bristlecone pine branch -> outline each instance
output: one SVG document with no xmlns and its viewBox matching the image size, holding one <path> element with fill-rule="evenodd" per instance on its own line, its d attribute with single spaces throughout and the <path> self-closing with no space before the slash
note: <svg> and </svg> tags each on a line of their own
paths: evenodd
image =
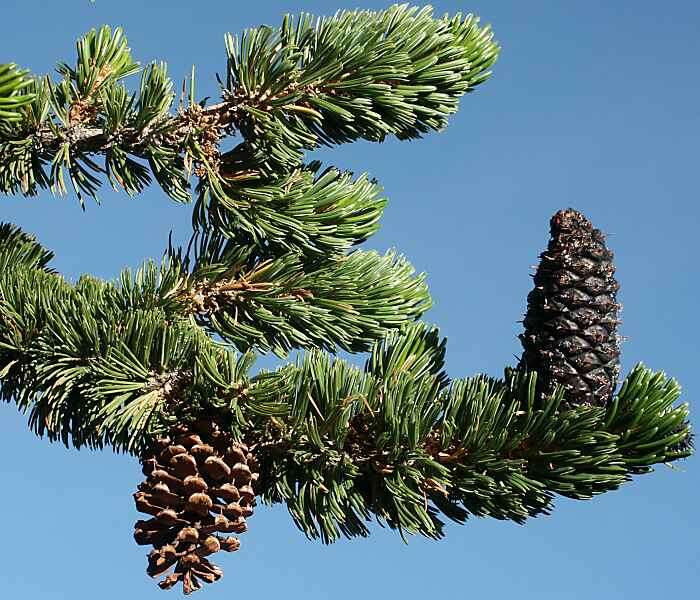
<svg viewBox="0 0 700 600">
<path fill-rule="evenodd" d="M 539 375 L 539 384 L 543 393 L 552 393 L 559 384 L 567 390 L 567 403 L 572 406 L 582 404 L 606 405 L 612 397 L 620 370 L 619 337 L 617 333 L 619 305 L 615 298 L 619 287 L 614 277 L 613 253 L 605 246 L 605 237 L 584 215 L 572 209 L 558 211 L 551 219 L 551 238 L 547 250 L 540 255 L 541 261 L 534 277 L 535 287 L 529 295 L 527 312 L 524 322 L 525 332 L 519 336 L 525 349 L 520 363 L 527 369 L 536 371 Z"/>
<path fill-rule="evenodd" d="M 520 365 L 499 379 L 481 375 L 450 380 L 444 368 L 446 343 L 437 330 L 417 321 L 432 303 L 425 281 L 401 255 L 350 250 L 375 232 L 386 202 L 374 180 L 304 161 L 309 150 L 360 140 L 412 139 L 443 128 L 463 97 L 485 82 L 500 50 L 489 27 L 470 14 L 434 18 L 431 9 L 396 5 L 381 11 L 342 11 L 330 18 L 286 17 L 280 28 L 258 27 L 226 40 L 226 74 L 217 104 L 196 101 L 193 74 L 188 99 L 175 110 L 175 87 L 162 63 L 148 64 L 134 93 L 123 82 L 139 70 L 121 29 L 99 28 L 80 38 L 75 65 L 58 64 L 59 80 L 33 78 L 12 64 L 0 65 L 0 193 L 34 195 L 45 189 L 64 194 L 70 181 L 78 197 L 95 197 L 103 176 L 115 187 L 137 195 L 153 178 L 171 198 L 191 200 L 190 174 L 198 176 L 192 238 L 186 250 L 169 246 L 161 263 L 150 262 L 112 282 L 87 275 L 72 283 L 48 266 L 54 255 L 21 229 L 0 222 L 0 397 L 27 414 L 32 431 L 67 446 L 115 449 L 139 456 L 145 477 L 135 494 L 136 509 L 149 517 L 136 522 L 135 541 L 153 547 L 146 570 L 165 590 L 180 584 L 186 594 L 223 575 L 209 558 L 219 550 L 236 551 L 256 502 L 285 503 L 295 524 L 309 537 L 326 542 L 368 534 L 372 517 L 401 533 L 441 538 L 445 520 L 464 523 L 471 515 L 518 521 L 549 513 L 556 495 L 582 500 L 612 490 L 657 465 L 688 457 L 693 451 L 687 404 L 676 404 L 681 386 L 665 374 L 637 365 L 614 394 L 619 370 L 618 307 L 612 257 L 602 235 L 581 213 L 567 208 L 551 220 L 552 239 L 542 256 L 528 304 Z M 255 354 L 304 350 L 296 362 L 250 375 Z M 336 351 L 371 352 L 364 369 L 336 357 Z M 236 133 L 239 143 L 226 152 L 221 146 Z"/>
</svg>

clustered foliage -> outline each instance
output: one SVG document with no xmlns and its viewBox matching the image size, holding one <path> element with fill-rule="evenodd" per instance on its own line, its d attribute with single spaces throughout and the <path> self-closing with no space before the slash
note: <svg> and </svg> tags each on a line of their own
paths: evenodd
<svg viewBox="0 0 700 600">
<path fill-rule="evenodd" d="M 358 140 L 411 139 L 444 127 L 462 96 L 486 80 L 499 51 L 490 31 L 471 15 L 435 18 L 430 10 L 400 5 L 379 12 L 343 11 L 330 18 L 286 17 L 280 28 L 259 27 L 225 40 L 227 61 L 218 104 L 197 103 L 193 70 L 187 95 L 178 102 L 164 63 L 137 66 L 120 29 L 91 31 L 78 42 L 76 64 L 58 66 L 59 80 L 32 78 L 12 65 L 0 66 L 0 192 L 32 196 L 46 189 L 63 194 L 69 181 L 79 198 L 95 197 L 103 176 L 114 187 L 136 195 L 154 180 L 176 202 L 193 201 L 193 236 L 187 248 L 169 246 L 161 263 L 151 262 L 111 282 L 84 275 L 73 285 L 49 267 L 52 254 L 26 233 L 9 224 L 0 227 L 0 376 L 2 397 L 29 415 L 30 425 L 40 435 L 77 447 L 107 447 L 140 455 L 153 439 L 204 414 L 225 414 L 229 434 L 253 448 L 261 467 L 256 492 L 264 502 L 284 502 L 303 533 L 329 543 L 341 536 L 365 536 L 371 516 L 402 532 L 441 537 L 444 519 L 464 522 L 470 514 L 519 521 L 551 510 L 555 494 L 582 499 L 613 489 L 656 464 L 688 456 L 691 452 L 687 405 L 677 405 L 678 383 L 639 364 L 607 406 L 564 406 L 564 388 L 538 394 L 536 371 L 506 369 L 503 379 L 478 376 L 451 380 L 444 370 L 445 343 L 436 329 L 417 322 L 432 303 L 424 281 L 401 255 L 352 249 L 375 232 L 386 203 L 375 180 L 304 161 L 307 150 Z M 250 375 L 255 354 L 271 351 L 281 355 L 304 349 L 298 360 L 273 371 Z M 333 356 L 339 350 L 371 353 L 363 369 Z M 140 84 L 131 92 L 124 79 L 141 71 Z M 232 137 L 239 143 L 222 153 L 221 140 Z"/>
</svg>

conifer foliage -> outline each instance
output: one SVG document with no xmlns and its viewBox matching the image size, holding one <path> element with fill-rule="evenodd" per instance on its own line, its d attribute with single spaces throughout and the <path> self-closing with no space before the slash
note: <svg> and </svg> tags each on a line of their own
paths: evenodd
<svg viewBox="0 0 700 600">
<path fill-rule="evenodd" d="M 525 323 L 523 360 L 500 378 L 475 376 L 452 380 L 444 370 L 446 343 L 437 329 L 419 321 L 432 302 L 423 278 L 402 255 L 355 248 L 376 231 L 386 202 L 375 180 L 305 160 L 309 150 L 358 140 L 413 139 L 444 128 L 463 96 L 487 80 L 499 50 L 490 29 L 472 15 L 434 16 L 431 9 L 396 5 L 382 11 L 342 11 L 328 18 L 285 17 L 280 28 L 259 27 L 225 38 L 225 70 L 218 102 L 197 101 L 194 69 L 179 103 L 165 63 L 136 64 L 121 29 L 94 29 L 79 40 L 75 64 L 59 63 L 58 78 L 32 76 L 12 64 L 0 65 L 0 191 L 7 194 L 65 193 L 70 184 L 81 203 L 96 196 L 103 181 L 134 196 L 155 182 L 173 201 L 193 203 L 193 235 L 186 247 L 167 246 L 163 257 L 108 282 L 88 275 L 71 284 L 49 266 L 53 255 L 31 235 L 10 224 L 0 225 L 0 396 L 28 415 L 30 427 L 39 435 L 74 447 L 109 448 L 139 456 L 144 476 L 133 498 L 146 518 L 135 523 L 136 542 L 153 547 L 147 568 L 164 589 L 180 584 L 186 594 L 222 577 L 209 558 L 219 550 L 235 551 L 255 504 L 285 503 L 301 532 L 327 543 L 344 537 L 367 536 L 372 517 L 401 533 L 441 538 L 445 520 L 463 522 L 471 515 L 520 521 L 550 512 L 556 494 L 582 500 L 613 489 L 655 465 L 684 458 L 693 451 L 687 410 L 676 382 L 639 364 L 615 391 L 619 368 L 614 269 L 601 234 L 576 210 L 560 211 L 552 220 L 552 241 L 535 278 Z M 273 352 L 284 358 L 290 350 L 302 350 L 297 359 L 273 371 L 251 372 L 256 354 Z M 335 356 L 337 350 L 370 353 L 363 369 Z"/>
</svg>

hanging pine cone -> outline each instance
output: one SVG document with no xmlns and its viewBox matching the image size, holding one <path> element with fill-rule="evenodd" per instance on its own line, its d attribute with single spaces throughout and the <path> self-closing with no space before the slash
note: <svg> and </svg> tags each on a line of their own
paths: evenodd
<svg viewBox="0 0 700 600">
<path fill-rule="evenodd" d="M 558 384 L 566 387 L 565 405 L 572 406 L 583 404 L 604 405 L 611 399 L 619 373 L 619 338 L 616 332 L 620 306 L 615 300 L 619 286 L 614 277 L 613 253 L 606 248 L 604 235 L 577 210 L 567 209 L 556 213 L 550 221 L 551 237 L 547 250 L 540 255 L 541 261 L 534 277 L 535 287 L 529 295 L 523 333 L 519 336 L 524 348 L 520 366 L 537 372 L 541 392 L 547 394 Z"/>
<path fill-rule="evenodd" d="M 162 576 L 174 566 L 174 570 L 158 584 L 163 589 L 170 589 L 181 581 L 185 595 L 201 588 L 201 582 L 211 583 L 221 578 L 223 572 L 206 558 L 219 550 L 231 552 L 241 547 L 238 538 L 231 536 L 223 537 L 217 534 L 243 533 L 247 528 L 246 518 L 253 514 L 255 495 L 252 487 L 257 480 L 256 462 L 246 446 L 233 440 L 212 421 L 202 420 L 188 426 L 182 425 L 175 428 L 169 437 L 157 439 L 151 448 L 143 454 L 141 461 L 146 480 L 137 487 L 139 491 L 134 494 L 137 510 L 152 516 L 149 520 L 139 520 L 135 526 L 134 538 L 139 545 L 152 545 L 154 549 L 149 556 L 147 572 L 152 577 Z"/>
</svg>

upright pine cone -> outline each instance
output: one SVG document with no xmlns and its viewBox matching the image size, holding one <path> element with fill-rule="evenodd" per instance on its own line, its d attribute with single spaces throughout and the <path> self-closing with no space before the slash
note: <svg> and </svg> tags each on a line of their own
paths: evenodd
<svg viewBox="0 0 700 600">
<path fill-rule="evenodd" d="M 528 305 L 524 324 L 525 332 L 519 336 L 524 348 L 520 366 L 537 372 L 541 392 L 550 393 L 558 383 L 566 388 L 565 405 L 572 406 L 583 404 L 604 405 L 609 402 L 616 386 L 620 368 L 619 361 L 618 312 L 621 306 L 615 301 L 619 285 L 614 277 L 613 253 L 606 248 L 604 235 L 579 212 L 567 208 L 556 213 L 550 221 L 551 235 L 547 250 L 540 255 L 541 261 L 534 277 L 535 287 L 528 296 Z"/>
<path fill-rule="evenodd" d="M 139 485 L 134 497 L 138 511 L 151 515 L 151 519 L 136 521 L 134 536 L 139 545 L 151 545 L 155 548 L 149 555 L 147 574 L 156 578 L 174 567 L 174 572 L 163 579 L 158 585 L 163 589 L 169 589 L 182 580 L 184 594 L 200 589 L 202 581 L 210 583 L 221 578 L 223 572 L 205 557 L 221 550 L 232 552 L 240 547 L 239 539 L 233 536 L 220 537 L 217 533 L 243 533 L 247 528 L 246 518 L 252 515 L 255 496 L 253 486 L 258 477 L 254 458 L 245 445 L 235 442 L 212 421 L 203 420 L 190 425 L 177 426 L 168 437 L 157 439 L 141 459 L 145 481 Z"/>
</svg>

